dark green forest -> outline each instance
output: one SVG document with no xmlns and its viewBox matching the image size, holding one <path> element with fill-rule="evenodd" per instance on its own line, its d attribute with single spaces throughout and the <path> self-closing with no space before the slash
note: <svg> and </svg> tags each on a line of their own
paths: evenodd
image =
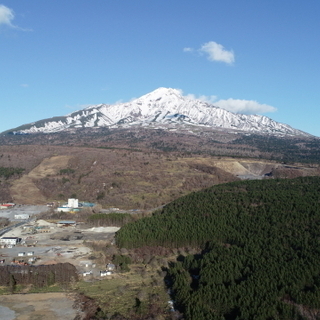
<svg viewBox="0 0 320 320">
<path fill-rule="evenodd" d="M 243 181 L 220 185 L 183 197 L 171 203 L 153 215 L 123 226 L 116 235 L 117 244 L 121 247 L 134 248 L 145 246 L 161 246 L 174 248 L 185 247 L 199 247 L 199 254 L 180 256 L 176 262 L 172 262 L 168 269 L 167 282 L 171 289 L 176 308 L 183 313 L 186 319 L 223 319 L 227 320 L 236 319 L 320 319 L 320 177 L 304 177 L 291 180 L 277 180 Z"/>
</svg>

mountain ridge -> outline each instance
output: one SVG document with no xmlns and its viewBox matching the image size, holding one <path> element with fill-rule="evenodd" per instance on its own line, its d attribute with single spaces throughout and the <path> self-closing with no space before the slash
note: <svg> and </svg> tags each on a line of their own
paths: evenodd
<svg viewBox="0 0 320 320">
<path fill-rule="evenodd" d="M 178 89 L 160 87 L 153 91 L 131 101 L 117 104 L 101 104 L 89 106 L 83 109 L 70 113 L 65 116 L 55 117 L 41 120 L 14 128 L 3 133 L 23 134 L 40 133 L 51 133 L 63 131 L 67 131 L 74 128 L 97 128 L 102 127 L 115 128 L 136 127 L 140 126 L 154 128 L 158 126 L 165 126 L 178 129 L 185 128 L 192 130 L 192 127 L 207 127 L 247 133 L 266 134 L 282 136 L 298 136 L 311 137 L 312 135 L 282 123 L 273 120 L 265 116 L 255 115 L 236 114 L 209 103 L 182 95 Z"/>
</svg>

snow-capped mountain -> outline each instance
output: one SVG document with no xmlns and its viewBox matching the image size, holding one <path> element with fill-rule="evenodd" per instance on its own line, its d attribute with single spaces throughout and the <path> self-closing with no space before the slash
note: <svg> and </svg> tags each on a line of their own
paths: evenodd
<svg viewBox="0 0 320 320">
<path fill-rule="evenodd" d="M 159 88 L 154 91 L 132 101 L 125 103 L 110 105 L 103 104 L 90 106 L 82 110 L 74 112 L 65 116 L 45 119 L 10 130 L 14 133 L 48 133 L 64 131 L 74 128 L 103 127 L 115 128 L 137 126 L 153 127 L 159 125 L 169 125 L 178 128 L 182 126 L 202 126 L 246 132 L 262 134 L 311 136 L 309 134 L 293 128 L 288 125 L 277 122 L 265 116 L 237 114 L 228 111 L 203 101 L 189 98 L 181 95 L 179 90 L 168 88 Z"/>
</svg>

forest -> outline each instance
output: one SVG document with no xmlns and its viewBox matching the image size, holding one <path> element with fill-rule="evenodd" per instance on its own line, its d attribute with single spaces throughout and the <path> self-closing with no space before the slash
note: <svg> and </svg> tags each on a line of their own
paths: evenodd
<svg viewBox="0 0 320 320">
<path fill-rule="evenodd" d="M 279 180 L 243 181 L 214 186 L 199 192 L 194 192 L 169 204 L 153 215 L 123 226 L 116 234 L 117 245 L 128 249 L 146 246 L 160 246 L 173 248 L 190 247 L 200 248 L 198 254 L 180 256 L 168 266 L 166 282 L 171 289 L 176 309 L 184 314 L 185 319 L 223 319 L 227 320 L 236 319 L 320 319 L 320 270 L 319 266 L 320 254 L 320 177 L 301 177 L 296 179 Z"/>
</svg>

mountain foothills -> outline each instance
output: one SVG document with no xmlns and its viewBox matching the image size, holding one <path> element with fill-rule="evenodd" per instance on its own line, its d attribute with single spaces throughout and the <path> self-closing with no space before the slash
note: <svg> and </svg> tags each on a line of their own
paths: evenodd
<svg viewBox="0 0 320 320">
<path fill-rule="evenodd" d="M 8 131 L 15 134 L 38 133 L 36 132 L 48 133 L 64 131 L 74 128 L 99 128 L 103 127 L 114 128 L 120 128 L 142 126 L 156 127 L 160 125 L 169 125 L 190 128 L 196 126 L 216 128 L 263 134 L 305 136 L 310 136 L 309 134 L 293 128 L 288 125 L 276 122 L 266 116 L 252 115 L 236 114 L 202 101 L 191 98 L 187 96 L 182 96 L 179 90 L 168 88 L 158 88 L 156 90 L 130 102 L 112 105 L 101 104 L 88 107 L 84 109 L 65 116 L 41 120 L 33 123 L 24 125 Z"/>
</svg>

